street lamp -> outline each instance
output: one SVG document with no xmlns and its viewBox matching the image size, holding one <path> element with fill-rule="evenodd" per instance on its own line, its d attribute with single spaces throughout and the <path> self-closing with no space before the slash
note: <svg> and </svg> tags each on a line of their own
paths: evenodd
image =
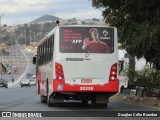
<svg viewBox="0 0 160 120">
<path fill-rule="evenodd" d="M 34 43 L 35 41 L 35 31 L 34 33 Z"/>
<path fill-rule="evenodd" d="M 1 49 L 1 60 L 0 64 L 1 62 L 0 69 L 0 74 L 1 76 L 0 77 L 2 78 L 2 47 Z M 1 17 L 5 15 L 6 14 L 2 14 L 1 16 L 0 14 L 0 33 L 1 31 Z"/>
<path fill-rule="evenodd" d="M 29 45 L 31 46 L 31 38 L 32 40 L 31 35 L 31 29 L 30 31 L 30 41 Z"/>
<path fill-rule="evenodd" d="M 11 32 L 10 30 L 11 34 L 11 47 L 13 43 L 13 36 L 14 28 L 11 28 Z"/>
<path fill-rule="evenodd" d="M 11 52 L 12 50 L 13 38 L 13 36 L 14 28 L 9 29 L 12 31 L 10 31 L 11 33 Z M 10 57 L 11 69 L 12 67 L 12 53 L 10 53 Z"/>
<path fill-rule="evenodd" d="M 0 28 L 1 26 L 1 17 L 5 15 L 6 14 L 2 14 L 1 16 L 0 14 Z"/>
<path fill-rule="evenodd" d="M 26 30 L 24 30 L 24 34 L 25 44 L 25 48 L 26 46 Z"/>
</svg>

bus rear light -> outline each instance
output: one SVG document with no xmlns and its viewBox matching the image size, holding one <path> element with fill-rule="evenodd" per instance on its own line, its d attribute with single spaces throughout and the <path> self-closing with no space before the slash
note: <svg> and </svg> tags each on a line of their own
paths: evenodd
<svg viewBox="0 0 160 120">
<path fill-rule="evenodd" d="M 60 76 L 59 75 L 58 80 L 61 80 L 64 79 Z"/>
<path fill-rule="evenodd" d="M 112 70 L 117 70 L 117 66 L 112 66 Z"/>
<path fill-rule="evenodd" d="M 59 71 L 60 70 L 62 69 L 61 65 L 57 65 L 56 67 Z"/>
<path fill-rule="evenodd" d="M 115 75 L 117 73 L 114 71 L 112 71 L 112 75 Z"/>
<path fill-rule="evenodd" d="M 115 76 L 114 78 L 112 75 L 111 80 L 115 80 Z"/>
<path fill-rule="evenodd" d="M 110 71 L 110 75 L 109 80 L 112 81 L 117 79 L 117 63 L 113 64 Z"/>
<path fill-rule="evenodd" d="M 57 63 L 56 64 L 55 69 L 56 67 L 55 71 L 56 69 L 56 79 L 62 82 L 64 82 L 64 77 L 63 68 L 61 64 Z"/>
</svg>

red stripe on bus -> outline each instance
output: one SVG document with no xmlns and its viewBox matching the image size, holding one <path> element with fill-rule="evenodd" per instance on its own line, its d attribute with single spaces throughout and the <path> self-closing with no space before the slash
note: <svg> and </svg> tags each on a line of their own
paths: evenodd
<svg viewBox="0 0 160 120">
<path fill-rule="evenodd" d="M 57 81 L 59 80 L 54 79 L 53 82 L 53 92 L 118 92 L 119 84 L 119 80 L 110 81 L 108 84 L 100 85 L 72 85 L 63 83 L 63 84 L 59 82 Z M 85 90 L 80 90 L 80 86 L 81 88 L 85 87 L 83 88 L 88 88 L 87 90 L 83 89 Z M 60 85 L 62 87 L 61 90 L 58 90 L 58 86 Z M 93 90 L 89 88 L 92 88 L 93 86 Z"/>
</svg>

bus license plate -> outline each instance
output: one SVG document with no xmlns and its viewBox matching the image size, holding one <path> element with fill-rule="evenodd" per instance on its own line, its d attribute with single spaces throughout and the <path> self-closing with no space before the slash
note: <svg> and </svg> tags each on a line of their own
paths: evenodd
<svg viewBox="0 0 160 120">
<path fill-rule="evenodd" d="M 81 79 L 81 83 L 92 83 L 92 79 Z"/>
<path fill-rule="evenodd" d="M 81 91 L 86 90 L 93 90 L 93 87 L 80 87 L 80 89 Z"/>
</svg>

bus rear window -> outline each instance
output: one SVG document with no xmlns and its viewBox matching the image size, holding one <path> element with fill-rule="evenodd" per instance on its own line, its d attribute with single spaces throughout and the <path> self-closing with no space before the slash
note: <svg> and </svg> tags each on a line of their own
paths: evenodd
<svg viewBox="0 0 160 120">
<path fill-rule="evenodd" d="M 98 27 L 61 27 L 60 30 L 60 44 L 59 49 L 61 53 L 113 53 L 114 51 L 114 30 L 113 28 L 101 27 L 102 28 Z"/>
</svg>

